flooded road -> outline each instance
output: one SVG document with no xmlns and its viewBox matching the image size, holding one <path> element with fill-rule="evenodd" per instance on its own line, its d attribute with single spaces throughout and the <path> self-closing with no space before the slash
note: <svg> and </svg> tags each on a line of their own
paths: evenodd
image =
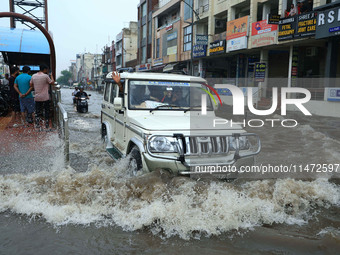
<svg viewBox="0 0 340 255">
<path fill-rule="evenodd" d="M 0 189 L 0 254 L 337 254 L 340 248 L 340 183 L 338 179 L 294 180 L 290 179 L 242 180 L 233 183 L 210 181 L 196 181 L 182 177 L 172 177 L 166 172 L 160 171 L 139 177 L 127 178 L 127 159 L 114 163 L 104 150 L 100 134 L 100 118 L 101 96 L 93 91 L 89 104 L 89 112 L 85 114 L 76 113 L 71 100 L 72 90 L 62 89 L 63 104 L 68 112 L 70 120 L 70 166 L 65 167 L 60 159 L 58 136 L 52 136 L 51 145 L 56 145 L 56 150 L 38 164 L 46 167 L 23 167 L 16 171 L 11 163 L 1 164 Z M 263 149 L 257 160 L 258 164 L 262 163 L 285 164 L 292 162 L 304 164 L 313 162 L 340 163 L 340 143 L 339 126 L 334 124 L 338 120 L 327 118 L 327 129 L 322 128 L 325 119 L 315 117 L 312 123 L 301 122 L 301 126 L 295 129 L 259 129 L 247 130 L 259 134 L 263 144 Z"/>
</svg>

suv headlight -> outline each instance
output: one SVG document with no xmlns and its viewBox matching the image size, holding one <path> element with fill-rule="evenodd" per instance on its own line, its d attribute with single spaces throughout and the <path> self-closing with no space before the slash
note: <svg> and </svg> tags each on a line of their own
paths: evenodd
<svg viewBox="0 0 340 255">
<path fill-rule="evenodd" d="M 248 138 L 245 136 L 240 136 L 239 139 L 239 150 L 249 150 L 250 146 L 250 144 Z M 235 151 L 236 149 L 236 138 L 234 137 L 229 137 L 229 147 L 231 151 Z"/>
<path fill-rule="evenodd" d="M 175 138 L 170 137 L 154 136 L 156 137 L 152 137 L 149 141 L 149 147 L 151 152 L 155 153 L 164 152 L 171 153 L 178 152 L 177 145 L 177 139 Z"/>
</svg>

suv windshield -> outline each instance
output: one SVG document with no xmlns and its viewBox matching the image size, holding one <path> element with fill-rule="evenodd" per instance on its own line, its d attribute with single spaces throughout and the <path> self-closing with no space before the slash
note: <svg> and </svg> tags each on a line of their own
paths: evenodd
<svg viewBox="0 0 340 255">
<path fill-rule="evenodd" d="M 171 109 L 176 110 L 176 109 L 183 110 L 201 110 L 202 94 L 207 94 L 206 90 L 206 86 L 200 83 L 181 82 L 169 81 L 152 81 L 130 80 L 129 83 L 129 109 L 156 110 L 167 110 Z M 212 103 L 209 96 L 207 96 L 207 110 L 213 110 Z"/>
</svg>

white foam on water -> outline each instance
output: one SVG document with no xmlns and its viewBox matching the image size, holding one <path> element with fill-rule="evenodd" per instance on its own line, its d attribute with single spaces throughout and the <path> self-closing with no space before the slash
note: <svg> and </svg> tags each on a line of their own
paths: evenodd
<svg viewBox="0 0 340 255">
<path fill-rule="evenodd" d="M 160 171 L 135 178 L 126 178 L 126 171 L 127 160 L 121 160 L 111 169 L 100 169 L 93 167 L 90 171 L 83 173 L 77 173 L 70 168 L 36 173 L 8 175 L 0 177 L 0 212 L 8 210 L 14 213 L 27 215 L 33 217 L 40 217 L 55 226 L 70 224 L 83 224 L 112 225 L 119 226 L 128 231 L 132 231 L 148 229 L 156 235 L 166 237 L 177 235 L 184 239 L 188 239 L 202 235 L 209 236 L 222 234 L 231 230 L 251 229 L 255 226 L 274 223 L 301 224 L 308 222 L 315 207 L 340 206 L 340 187 L 322 178 L 311 182 L 291 180 L 275 180 L 253 181 L 240 185 L 236 185 L 220 182 L 198 182 L 182 177 L 170 177 L 168 173 Z"/>
</svg>

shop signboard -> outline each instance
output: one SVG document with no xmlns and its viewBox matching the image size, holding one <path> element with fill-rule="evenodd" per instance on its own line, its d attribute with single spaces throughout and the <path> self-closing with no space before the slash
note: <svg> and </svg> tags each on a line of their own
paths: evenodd
<svg viewBox="0 0 340 255">
<path fill-rule="evenodd" d="M 334 8 L 319 12 L 318 13 L 316 28 L 316 34 L 315 38 L 317 39 L 335 36 L 340 35 L 340 7 L 336 7 L 338 8 Z"/>
<path fill-rule="evenodd" d="M 328 88 L 328 94 L 327 101 L 340 101 L 340 88 Z"/>
<path fill-rule="evenodd" d="M 247 48 L 247 37 L 245 36 L 243 37 L 232 39 L 227 41 L 227 52 L 243 49 Z"/>
<path fill-rule="evenodd" d="M 267 24 L 267 20 L 264 20 L 260 21 L 252 23 L 252 36 L 259 35 L 264 33 L 268 33 L 274 31 L 275 31 L 279 28 L 278 27 L 277 25 Z"/>
<path fill-rule="evenodd" d="M 229 40 L 241 37 L 247 36 L 248 34 L 248 24 L 249 16 L 244 16 L 244 17 L 227 22 L 227 28 L 226 35 L 226 39 Z"/>
<path fill-rule="evenodd" d="M 194 58 L 205 57 L 207 52 L 207 45 L 194 45 L 193 50 L 193 56 Z"/>
<path fill-rule="evenodd" d="M 274 24 L 278 25 L 279 24 L 280 16 L 281 15 L 269 14 L 268 13 L 267 20 L 268 24 Z"/>
<path fill-rule="evenodd" d="M 173 28 L 173 24 L 169 24 L 171 25 L 167 25 L 165 28 L 167 33 L 168 32 L 171 31 Z"/>
<path fill-rule="evenodd" d="M 255 81 L 260 82 L 264 82 L 265 78 L 266 67 L 266 63 L 255 63 Z"/>
<path fill-rule="evenodd" d="M 210 55 L 214 55 L 221 54 L 226 52 L 225 45 L 226 47 L 226 40 L 219 40 L 221 41 L 217 41 L 210 43 L 209 52 Z"/>
<path fill-rule="evenodd" d="M 277 44 L 277 37 L 278 31 L 274 31 L 272 32 L 256 35 L 251 37 L 251 48 L 261 47 L 270 45 L 275 44 Z"/>
<path fill-rule="evenodd" d="M 293 39 L 295 32 L 296 28 L 296 24 L 297 16 L 293 16 L 288 18 L 280 19 L 279 24 L 278 41 L 286 40 L 290 40 Z"/>
<path fill-rule="evenodd" d="M 196 35 L 196 45 L 208 45 L 208 35 Z"/>
<path fill-rule="evenodd" d="M 151 64 L 149 63 L 147 64 L 142 64 L 138 66 L 137 67 L 137 71 L 147 71 L 151 69 Z"/>
<path fill-rule="evenodd" d="M 317 13 L 315 12 L 311 12 L 307 13 L 301 14 L 297 16 L 297 25 L 294 37 L 296 38 L 303 37 L 313 36 L 315 35 L 316 27 L 316 23 Z"/>
<path fill-rule="evenodd" d="M 156 58 L 158 59 L 154 59 L 153 62 L 154 66 L 162 65 L 163 63 L 163 59 L 161 58 Z"/>
<path fill-rule="evenodd" d="M 175 46 L 167 48 L 167 55 L 173 55 L 177 54 L 177 46 Z"/>
<path fill-rule="evenodd" d="M 172 40 L 177 39 L 177 31 L 176 31 L 168 35 L 167 36 L 167 41 L 171 41 Z"/>
</svg>

